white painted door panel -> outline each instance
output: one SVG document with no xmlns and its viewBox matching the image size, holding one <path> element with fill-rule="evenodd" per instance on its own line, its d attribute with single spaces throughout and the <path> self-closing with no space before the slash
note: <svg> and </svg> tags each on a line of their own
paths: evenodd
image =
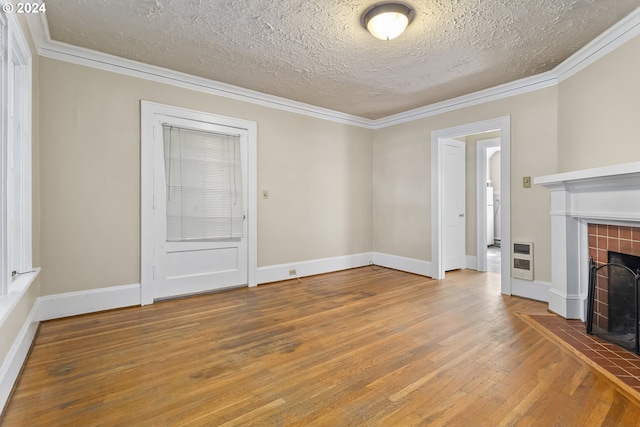
<svg viewBox="0 0 640 427">
<path fill-rule="evenodd" d="M 442 249 L 445 271 L 466 268 L 465 228 L 465 146 L 463 142 L 447 138 L 443 143 L 442 150 L 442 162 L 443 222 Z"/>
<path fill-rule="evenodd" d="M 248 253 L 246 212 L 247 200 L 247 131 L 184 118 L 158 116 L 154 126 L 154 263 L 153 298 L 159 299 L 210 291 L 248 284 L 247 257 Z M 242 237 L 234 238 L 173 241 L 167 241 L 167 187 L 162 124 L 169 124 L 176 127 L 220 134 L 226 134 L 240 137 L 243 194 L 245 211 Z"/>
</svg>

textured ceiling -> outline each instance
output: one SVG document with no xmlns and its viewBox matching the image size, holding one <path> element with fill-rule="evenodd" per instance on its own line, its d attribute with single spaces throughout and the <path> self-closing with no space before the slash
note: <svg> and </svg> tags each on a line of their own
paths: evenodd
<svg viewBox="0 0 640 427">
<path fill-rule="evenodd" d="M 550 70 L 640 5 L 640 0 L 407 0 L 416 9 L 416 16 L 403 35 L 392 41 L 374 39 L 360 24 L 360 16 L 375 0 L 47 0 L 47 18 L 52 39 L 130 59 L 366 118 L 375 119 L 516 80 Z"/>
</svg>

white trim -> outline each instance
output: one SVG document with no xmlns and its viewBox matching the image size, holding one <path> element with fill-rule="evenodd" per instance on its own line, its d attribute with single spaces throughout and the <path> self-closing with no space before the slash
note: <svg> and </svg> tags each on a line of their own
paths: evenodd
<svg viewBox="0 0 640 427">
<path fill-rule="evenodd" d="M 443 279 L 445 275 L 442 254 L 442 216 L 441 211 L 442 201 L 441 158 L 440 139 L 453 138 L 496 130 L 500 130 L 501 164 L 501 195 L 502 199 L 501 206 L 502 210 L 501 223 L 501 256 L 503 260 L 510 259 L 510 194 L 510 147 L 511 143 L 510 116 L 503 117 L 437 130 L 431 132 L 431 214 L 432 269 L 434 279 Z M 501 266 L 501 290 L 503 294 L 512 295 L 509 263 L 503 262 Z"/>
<path fill-rule="evenodd" d="M 257 282 L 261 284 L 292 279 L 338 271 L 365 266 L 369 264 L 373 259 L 373 253 L 362 253 L 350 255 L 290 263 L 260 267 L 257 270 Z M 292 276 L 288 273 L 292 269 L 297 269 L 297 275 Z"/>
<path fill-rule="evenodd" d="M 541 74 L 472 93 L 440 102 L 382 118 L 375 121 L 372 129 L 379 129 L 403 123 L 421 119 L 477 105 L 542 89 L 557 85 L 557 80 L 555 76 L 551 71 Z"/>
<path fill-rule="evenodd" d="M 20 178 L 20 183 L 11 183 L 13 190 L 18 192 L 18 196 L 15 200 L 14 212 L 19 219 L 20 233 L 19 244 L 8 250 L 14 250 L 11 256 L 14 262 L 13 268 L 25 271 L 32 270 L 32 120 L 32 59 L 30 49 L 20 26 L 16 20 L 14 29 L 10 24 L 10 55 L 18 61 L 16 72 L 20 74 L 23 79 L 18 87 L 13 81 L 13 99 L 19 96 L 21 100 L 21 112 L 14 111 L 14 116 L 21 118 L 23 124 L 19 134 L 13 135 L 13 124 L 9 130 L 13 144 L 13 151 L 18 153 L 19 164 L 14 164 L 14 169 L 18 171 Z"/>
<path fill-rule="evenodd" d="M 2 326 L 9 315 L 30 287 L 40 273 L 40 268 L 36 268 L 33 272 L 23 274 L 16 278 L 11 284 L 8 294 L 0 297 L 0 327 Z"/>
<path fill-rule="evenodd" d="M 9 107 L 8 88 L 8 66 L 10 21 L 16 19 L 10 14 L 1 13 L 0 18 L 0 136 L 0 296 L 7 294 L 10 280 L 9 270 L 8 217 L 8 172 L 9 140 L 8 111 Z"/>
<path fill-rule="evenodd" d="M 552 70 L 539 74 L 476 92 L 378 119 L 373 120 L 278 97 L 154 66 L 51 40 L 46 17 L 42 14 L 27 15 L 27 21 L 39 54 L 45 57 L 167 84 L 300 114 L 371 129 L 378 129 L 435 115 L 530 92 L 552 86 L 572 76 L 598 59 L 617 48 L 640 33 L 640 7 L 600 35 Z"/>
<path fill-rule="evenodd" d="M 140 284 L 126 285 L 109 287 L 50 295 L 38 298 L 39 304 L 38 320 L 42 321 L 83 314 L 91 313 L 119 308 L 141 305 Z"/>
<path fill-rule="evenodd" d="M 359 254 L 289 263 L 269 266 L 259 267 L 257 273 L 258 278 L 257 283 L 261 284 L 292 279 L 344 270 L 366 266 L 372 262 L 376 265 L 410 273 L 431 277 L 431 262 L 375 252 L 368 252 Z M 297 276 L 290 276 L 289 272 L 292 268 L 297 270 Z"/>
<path fill-rule="evenodd" d="M 39 46 L 39 54 L 44 57 L 151 81 L 170 85 L 272 108 L 359 127 L 370 128 L 373 124 L 373 120 L 271 95 L 208 79 L 107 54 L 55 41 L 50 41 Z"/>
<path fill-rule="evenodd" d="M 584 298 L 577 294 L 568 294 L 551 287 L 549 288 L 548 295 L 548 302 L 549 310 L 560 315 L 565 318 L 570 319 L 580 319 L 584 321 L 585 317 L 584 314 Z"/>
<path fill-rule="evenodd" d="M 375 252 L 373 254 L 373 261 L 375 265 L 377 265 L 402 271 L 429 277 L 433 277 L 432 270 L 432 262 L 420 260 Z"/>
<path fill-rule="evenodd" d="M 537 185 L 544 185 L 549 186 L 553 185 L 558 188 L 563 188 L 564 183 L 571 183 L 571 181 L 584 181 L 579 184 L 584 187 L 589 184 L 594 185 L 603 185 L 601 181 L 607 179 L 617 179 L 624 178 L 628 175 L 632 175 L 632 177 L 640 178 L 640 161 L 626 163 L 606 166 L 543 176 L 534 177 L 533 183 Z"/>
<path fill-rule="evenodd" d="M 640 8 L 637 8 L 624 18 L 615 24 L 560 64 L 554 68 L 553 72 L 557 77 L 559 83 L 576 74 L 596 61 L 624 44 L 640 34 Z"/>
<path fill-rule="evenodd" d="M 142 304 L 152 304 L 154 297 L 153 293 L 154 239 L 153 223 L 154 219 L 154 197 L 153 193 L 154 179 L 153 123 L 155 115 L 187 118 L 234 128 L 246 130 L 248 135 L 247 140 L 247 192 L 247 249 L 247 285 L 251 287 L 257 285 L 256 277 L 257 261 L 257 123 L 250 121 L 141 100 L 141 133 L 141 300 Z"/>
<path fill-rule="evenodd" d="M 512 293 L 519 296 L 543 302 L 549 302 L 549 293 L 551 289 L 551 283 L 542 281 L 530 281 L 513 278 L 511 280 Z"/>
<path fill-rule="evenodd" d="M 46 13 L 33 13 L 24 15 L 26 19 L 34 43 L 39 55 L 41 55 L 41 47 L 52 41 L 50 34 L 48 22 L 46 15 Z"/>
<path fill-rule="evenodd" d="M 586 316 L 585 304 L 588 292 L 588 276 L 587 272 L 588 248 L 587 222 L 594 222 L 621 225 L 636 226 L 640 221 L 640 162 L 628 163 L 538 177 L 534 178 L 534 184 L 544 186 L 549 190 L 551 198 L 551 262 L 552 288 L 549 294 L 549 309 L 566 318 L 578 318 L 584 320 Z"/>
<path fill-rule="evenodd" d="M 0 93 L 2 97 L 0 108 L 0 295 L 6 295 L 12 291 L 12 280 L 11 271 L 32 271 L 32 152 L 32 61 L 31 52 L 15 13 L 3 14 L 0 18 Z M 14 227 L 8 227 L 13 217 Z"/>
<path fill-rule="evenodd" d="M 458 97 L 375 120 L 373 128 L 378 129 L 424 118 L 476 105 L 526 93 L 557 85 L 567 79 L 640 34 L 640 7 L 632 12 L 550 71 Z"/>
<path fill-rule="evenodd" d="M 34 304 L 21 329 L 4 359 L 0 368 L 0 408 L 4 408 L 6 404 L 28 354 L 36 334 L 39 323 L 38 315 L 39 309 L 39 298 Z"/>
</svg>

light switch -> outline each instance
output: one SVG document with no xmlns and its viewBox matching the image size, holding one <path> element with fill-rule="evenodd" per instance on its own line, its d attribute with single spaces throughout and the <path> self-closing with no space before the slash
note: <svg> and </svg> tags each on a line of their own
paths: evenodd
<svg viewBox="0 0 640 427">
<path fill-rule="evenodd" d="M 526 188 L 531 188 L 531 177 L 523 177 L 523 187 Z"/>
</svg>

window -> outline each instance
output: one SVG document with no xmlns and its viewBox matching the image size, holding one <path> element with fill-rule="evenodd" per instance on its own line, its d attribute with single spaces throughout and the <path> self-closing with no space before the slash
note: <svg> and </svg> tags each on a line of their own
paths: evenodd
<svg viewBox="0 0 640 427">
<path fill-rule="evenodd" d="M 0 114 L 1 141 L 0 160 L 0 179 L 2 191 L 0 202 L 0 295 L 5 295 L 12 291 L 12 287 L 22 273 L 28 272 L 32 269 L 31 242 L 32 229 L 31 210 L 31 79 L 31 54 L 14 15 L 1 13 L 0 18 L 0 93 L 1 97 Z"/>
<path fill-rule="evenodd" d="M 244 236 L 244 211 L 240 143 L 240 136 L 187 129 L 163 124 L 163 135 L 167 206 L 167 241 L 199 241 L 240 238 Z"/>
</svg>

